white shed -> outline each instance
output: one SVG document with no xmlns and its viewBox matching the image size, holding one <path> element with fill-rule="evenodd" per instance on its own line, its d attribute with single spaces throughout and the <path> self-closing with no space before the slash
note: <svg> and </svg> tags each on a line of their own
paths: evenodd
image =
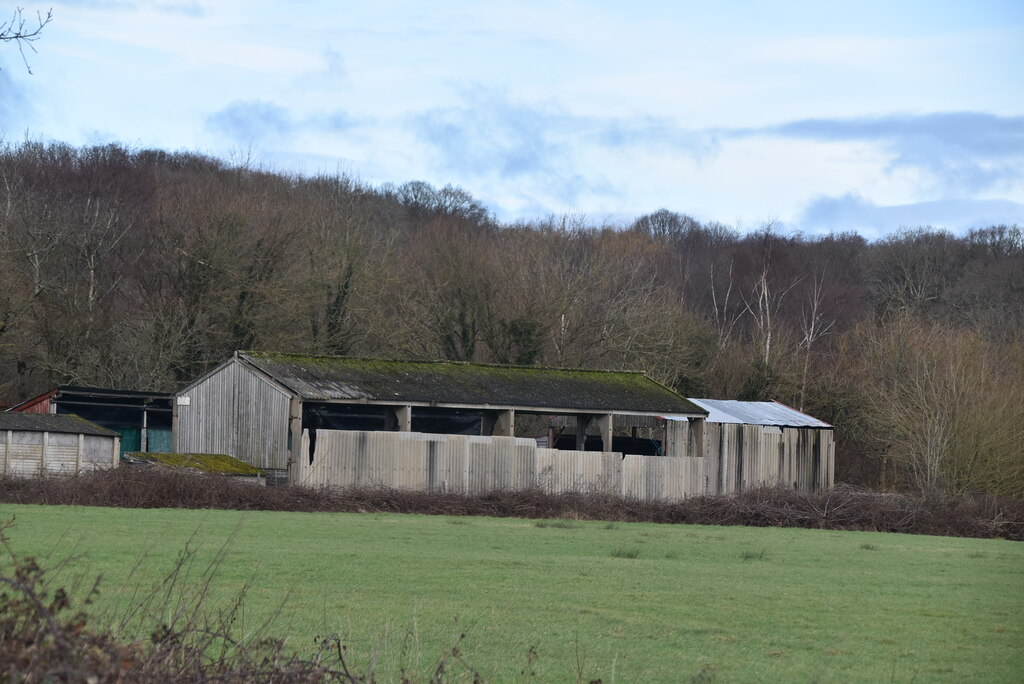
<svg viewBox="0 0 1024 684">
<path fill-rule="evenodd" d="M 76 416 L 12 412 L 2 412 L 0 416 L 0 475 L 29 477 L 47 474 L 72 473 L 101 468 L 116 467 L 119 463 L 120 438 L 118 434 Z"/>
</svg>

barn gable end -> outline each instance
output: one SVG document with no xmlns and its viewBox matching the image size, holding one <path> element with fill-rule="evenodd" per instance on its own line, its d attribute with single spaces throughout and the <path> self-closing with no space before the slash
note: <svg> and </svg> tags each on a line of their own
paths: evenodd
<svg viewBox="0 0 1024 684">
<path fill-rule="evenodd" d="M 237 355 L 179 391 L 176 396 L 174 425 L 175 451 L 187 453 L 226 453 L 267 471 L 270 478 L 278 471 L 282 476 L 288 468 L 290 439 L 289 420 L 294 396 L 284 387 L 255 369 L 240 362 Z"/>
</svg>

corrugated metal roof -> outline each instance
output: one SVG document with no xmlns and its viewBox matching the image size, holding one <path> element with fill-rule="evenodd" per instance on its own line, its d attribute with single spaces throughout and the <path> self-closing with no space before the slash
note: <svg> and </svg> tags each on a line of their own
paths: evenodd
<svg viewBox="0 0 1024 684">
<path fill-rule="evenodd" d="M 58 389 L 62 395 L 83 395 L 91 397 L 104 397 L 154 399 L 164 399 L 171 400 L 175 394 L 171 392 L 130 390 L 81 386 L 62 385 Z"/>
<path fill-rule="evenodd" d="M 112 431 L 72 414 L 47 414 L 16 412 L 2 412 L 0 416 L 0 430 L 50 432 L 107 436 L 118 436 L 116 432 Z"/>
<path fill-rule="evenodd" d="M 263 352 L 238 352 L 238 359 L 254 366 L 307 400 L 378 401 L 563 409 L 602 412 L 665 412 L 702 415 L 706 412 L 668 388 L 637 372 L 556 369 L 447 362 L 421 362 L 322 356 L 302 356 Z"/>
<path fill-rule="evenodd" d="M 691 402 L 707 410 L 709 414 L 706 420 L 711 423 L 732 423 L 769 426 L 830 428 L 833 426 L 778 402 L 760 402 L 729 400 L 698 399 L 690 398 Z"/>
</svg>

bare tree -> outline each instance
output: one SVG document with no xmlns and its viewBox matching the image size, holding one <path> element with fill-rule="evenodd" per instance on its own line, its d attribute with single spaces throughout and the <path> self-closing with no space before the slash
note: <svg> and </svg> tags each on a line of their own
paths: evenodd
<svg viewBox="0 0 1024 684">
<path fill-rule="evenodd" d="M 926 491 L 940 490 L 960 494 L 985 491 L 1019 497 L 1024 490 L 1024 467 L 1019 456 L 1024 446 L 1024 407 L 1019 400 L 1024 377 L 1024 366 L 1019 349 L 997 347 L 972 330 L 934 322 L 900 311 L 879 325 L 863 326 L 858 333 L 866 401 L 883 459 L 898 480 Z"/>
<path fill-rule="evenodd" d="M 824 309 L 825 276 L 823 272 L 814 276 L 810 292 L 806 296 L 802 311 L 800 348 L 802 347 L 804 354 L 801 376 L 798 409 L 803 411 L 808 382 L 808 376 L 812 347 L 815 342 L 831 332 L 836 322 L 835 318 L 826 319 Z"/>
<path fill-rule="evenodd" d="M 802 280 L 803 276 L 795 277 L 789 284 L 777 285 L 773 276 L 773 260 L 776 237 L 773 223 L 769 223 L 763 229 L 762 238 L 761 269 L 756 278 L 749 298 L 743 295 L 743 302 L 746 310 L 752 319 L 762 362 L 765 367 L 770 367 L 773 357 L 773 345 L 779 333 L 779 315 L 783 302 L 787 296 Z"/>
<path fill-rule="evenodd" d="M 730 260 L 727 276 L 727 285 L 724 292 L 720 294 L 719 290 L 716 286 L 714 262 L 710 267 L 710 285 L 712 312 L 717 333 L 717 341 L 719 350 L 725 350 L 730 344 L 735 326 L 742 316 L 745 310 L 729 306 L 733 293 L 733 260 Z"/>
</svg>

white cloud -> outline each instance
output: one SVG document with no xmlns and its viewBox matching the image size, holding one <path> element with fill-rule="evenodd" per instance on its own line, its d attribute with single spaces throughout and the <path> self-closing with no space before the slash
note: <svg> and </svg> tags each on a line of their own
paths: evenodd
<svg viewBox="0 0 1024 684">
<path fill-rule="evenodd" d="M 809 196 L 841 198 L 853 192 L 871 206 L 894 207 L 944 199 L 1024 201 L 1024 187 L 1014 125 L 1024 113 L 1022 14 L 1012 6 L 905 6 L 866 0 L 855 7 L 816 3 L 742 3 L 737 7 L 659 2 L 622 3 L 526 0 L 493 2 L 388 0 L 344 6 L 318 0 L 298 5 L 259 0 L 161 0 L 153 2 L 58 2 L 53 29 L 42 41 L 32 81 L 13 73 L 14 95 L 0 104 L 0 116 L 32 126 L 31 135 L 79 144 L 108 136 L 129 144 L 225 154 L 251 144 L 266 161 L 308 172 L 345 170 L 372 182 L 421 180 L 462 185 L 510 219 L 567 210 L 627 217 L 665 206 L 706 218 L 755 224 L 767 218 L 799 219 Z"/>
<path fill-rule="evenodd" d="M 868 237 L 878 237 L 905 227 L 928 226 L 958 231 L 997 225 L 1024 225 L 1024 204 L 1005 200 L 985 200 L 955 199 L 887 206 L 877 205 L 854 193 L 840 196 L 824 196 L 813 199 L 799 217 L 797 226 L 809 232 L 857 231 Z"/>
</svg>

